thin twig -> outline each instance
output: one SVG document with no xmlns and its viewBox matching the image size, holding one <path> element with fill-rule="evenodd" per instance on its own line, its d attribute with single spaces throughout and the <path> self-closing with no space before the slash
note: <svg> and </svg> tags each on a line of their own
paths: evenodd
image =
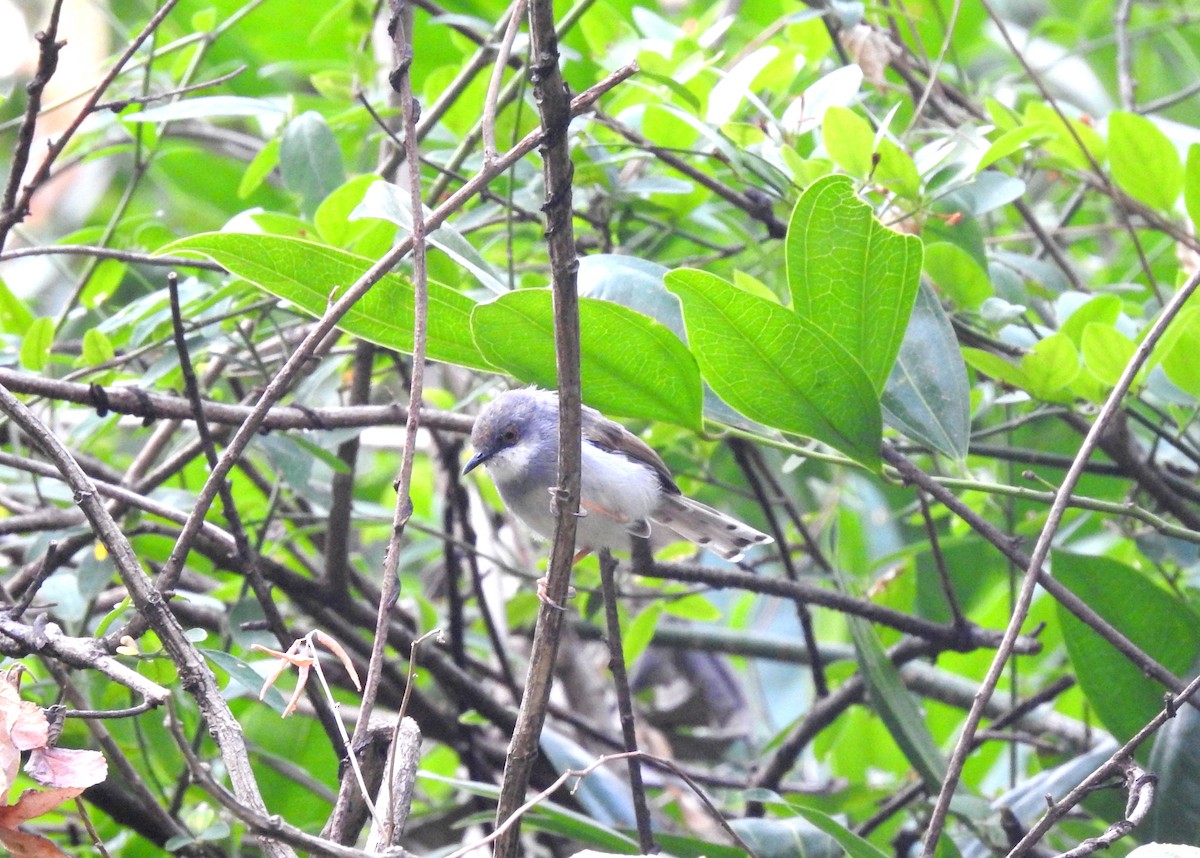
<svg viewBox="0 0 1200 858">
<path fill-rule="evenodd" d="M 364 688 L 362 708 L 354 736 L 367 729 L 382 673 L 391 616 L 399 591 L 399 567 L 400 543 L 406 525 L 413 512 L 411 486 L 417 434 L 420 426 L 428 319 L 428 290 L 426 260 L 426 233 L 416 126 L 417 104 L 413 94 L 410 70 L 413 57 L 413 9 L 410 3 L 400 2 L 393 21 L 393 35 L 397 64 L 392 81 L 400 96 L 404 119 L 404 137 L 410 195 L 414 301 L 413 353 L 408 414 L 399 473 L 395 485 L 397 496 L 391 532 L 386 551 L 373 646 Z M 387 818 L 383 822 L 379 841 L 390 846 L 398 833 L 392 815 L 393 804 L 389 802 Z M 391 784 L 390 771 L 385 777 L 385 782 Z"/>
<path fill-rule="evenodd" d="M 524 13 L 526 0 L 514 0 L 505 32 L 498 49 L 484 104 L 482 119 L 483 163 L 488 165 L 496 158 L 495 121 L 504 71 Z"/>
<path fill-rule="evenodd" d="M 49 21 L 45 30 L 35 35 L 39 48 L 38 64 L 33 77 L 26 86 L 27 102 L 11 158 L 9 175 L 0 206 L 0 249 L 2 251 L 8 228 L 3 225 L 8 218 L 18 218 L 19 213 L 16 208 L 17 194 L 26 169 L 35 137 L 37 121 L 41 106 L 41 99 L 45 88 L 56 71 L 60 49 L 66 44 L 57 40 L 58 28 L 64 0 L 56 0 L 51 7 Z"/>
<path fill-rule="evenodd" d="M 601 549 L 599 558 L 604 604 L 606 637 L 609 653 L 609 667 L 613 677 L 624 750 L 633 753 L 639 751 L 631 694 L 624 657 L 615 579 L 617 563 L 608 549 Z M 632 755 L 628 760 L 630 787 L 640 850 L 645 855 L 658 851 L 654 841 L 640 761 Z"/>
</svg>

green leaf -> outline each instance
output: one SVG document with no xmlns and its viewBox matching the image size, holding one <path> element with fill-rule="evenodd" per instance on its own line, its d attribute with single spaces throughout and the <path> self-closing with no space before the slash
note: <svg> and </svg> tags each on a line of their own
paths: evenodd
<svg viewBox="0 0 1200 858">
<path fill-rule="evenodd" d="M 1200 308 L 1191 308 L 1177 317 L 1158 348 L 1162 367 L 1168 378 L 1182 389 L 1193 395 L 1200 395 L 1200 362 L 1197 358 L 1200 353 Z"/>
<path fill-rule="evenodd" d="M 1051 126 L 1044 123 L 1031 123 L 1021 125 L 1003 133 L 992 143 L 981 158 L 976 167 L 976 172 L 980 172 L 996 162 L 1024 148 L 1028 143 L 1036 138 L 1047 136 L 1051 131 Z"/>
<path fill-rule="evenodd" d="M 1084 328 L 1081 340 L 1081 354 L 1084 365 L 1088 372 L 1104 385 L 1111 387 L 1115 385 L 1132 357 L 1136 349 L 1135 343 L 1111 326 L 1098 322 L 1091 322 Z"/>
<path fill-rule="evenodd" d="M 1200 712 L 1195 705 L 1182 705 L 1173 718 L 1167 721 L 1155 736 L 1149 759 L 1149 768 L 1159 779 L 1145 833 L 1148 840 L 1169 843 L 1200 843 Z"/>
<path fill-rule="evenodd" d="M 355 282 L 374 264 L 372 260 L 330 247 L 290 237 L 231 233 L 204 233 L 184 239 L 156 251 L 160 255 L 188 252 L 214 260 L 236 275 L 289 302 L 305 312 L 319 318 L 340 293 Z M 390 273 L 373 286 L 338 323 L 340 329 L 374 343 L 406 353 L 413 352 L 414 296 L 410 279 Z M 431 280 L 429 286 L 429 306 L 427 352 L 429 358 L 479 369 L 494 369 L 480 353 L 470 335 L 470 313 L 475 304 L 469 297 Z"/>
<path fill-rule="evenodd" d="M 81 355 L 79 365 L 87 367 L 96 366 L 107 362 L 115 357 L 115 350 L 109 338 L 101 331 L 95 328 L 89 328 L 83 335 Z"/>
<path fill-rule="evenodd" d="M 612 302 L 585 298 L 579 300 L 583 400 L 608 415 L 668 421 L 692 429 L 700 429 L 702 396 L 699 371 L 686 346 L 668 328 L 641 314 Z M 471 316 L 471 327 L 480 353 L 490 362 L 522 380 L 549 388 L 557 386 L 552 296 L 548 289 L 516 290 L 475 308 Z"/>
<path fill-rule="evenodd" d="M 1028 384 L 1028 380 L 1022 368 L 992 353 L 969 347 L 965 347 L 961 349 L 965 362 L 978 372 L 1016 388 L 1025 389 Z"/>
<path fill-rule="evenodd" d="M 245 693 L 257 696 L 263 684 L 263 677 L 249 663 L 221 650 L 201 648 L 198 650 L 210 661 L 230 676 L 231 682 L 235 682 L 243 687 Z M 272 686 L 263 697 L 263 702 L 281 714 L 286 707 L 286 701 L 277 687 Z M 232 689 L 226 688 L 227 693 Z"/>
<path fill-rule="evenodd" d="M 1144 575 L 1130 567 L 1109 558 L 1056 552 L 1052 559 L 1053 575 L 1127 638 L 1177 676 L 1186 674 L 1200 652 L 1200 617 L 1179 598 L 1154 584 Z M 1059 605 L 1058 615 L 1067 649 L 1081 688 L 1103 724 L 1120 742 L 1126 741 L 1162 709 L 1163 686 L 1146 676 L 1091 629 Z"/>
<path fill-rule="evenodd" d="M 886 187 L 900 195 L 912 199 L 919 196 L 921 183 L 919 173 L 912 157 L 892 140 L 884 138 L 879 141 L 877 148 L 879 159 L 871 176 L 872 182 Z"/>
<path fill-rule="evenodd" d="M 25 335 L 35 318 L 27 305 L 12 292 L 2 278 L 0 278 L 0 330 L 6 333 L 21 335 Z"/>
<path fill-rule="evenodd" d="M 21 341 L 20 354 L 20 364 L 30 370 L 37 372 L 42 371 L 48 362 L 55 332 L 53 319 L 46 317 L 40 317 L 30 324 Z"/>
<path fill-rule="evenodd" d="M 649 645 L 653 637 L 663 610 L 662 602 L 651 602 L 627 625 L 622 634 L 622 647 L 623 657 L 626 665 L 632 665 L 636 659 Z"/>
<path fill-rule="evenodd" d="M 1084 329 L 1093 323 L 1099 323 L 1110 327 L 1116 324 L 1121 312 L 1123 303 L 1117 295 L 1109 293 L 1102 293 L 1091 298 L 1075 309 L 1060 327 L 1060 332 L 1068 337 L 1077 348 L 1081 345 Z"/>
<path fill-rule="evenodd" d="M 930 792 L 939 791 L 947 773 L 947 764 L 936 744 L 912 693 L 905 687 L 895 666 L 887 657 L 881 642 L 870 623 L 860 617 L 849 617 L 850 630 L 863 675 L 869 689 L 871 704 L 910 763 L 915 769 Z"/>
<path fill-rule="evenodd" d="M 931 281 L 961 309 L 977 309 L 985 300 L 993 295 L 993 289 L 987 273 L 974 258 L 959 246 L 945 242 L 936 242 L 925 247 L 924 268 Z"/>
<path fill-rule="evenodd" d="M 1034 396 L 1042 399 L 1055 400 L 1080 372 L 1080 364 L 1078 354 L 1069 337 L 1060 333 L 1042 339 L 1022 358 L 1021 366 L 1027 380 L 1027 389 Z"/>
<path fill-rule="evenodd" d="M 1192 143 L 1188 149 L 1185 172 L 1184 195 L 1185 207 L 1195 229 L 1200 229 L 1200 143 Z"/>
<path fill-rule="evenodd" d="M 126 263 L 113 259 L 106 259 L 99 262 L 93 270 L 89 279 L 79 298 L 80 303 L 89 309 L 94 309 L 102 304 L 112 295 L 116 292 L 124 278 L 127 268 Z"/>
<path fill-rule="evenodd" d="M 283 134 L 280 146 L 279 159 L 284 184 L 291 190 L 301 195 L 305 212 L 313 213 L 324 198 L 346 182 L 341 151 L 329 127 L 322 116 L 314 111 L 307 111 L 289 122 Z"/>
<path fill-rule="evenodd" d="M 823 142 L 829 155 L 837 165 L 855 178 L 866 179 L 871 173 L 873 166 L 874 140 L 875 134 L 868 122 L 850 109 L 839 106 L 832 106 L 826 112 L 822 127 Z"/>
<path fill-rule="evenodd" d="M 1109 155 L 1113 178 L 1119 187 L 1135 199 L 1153 208 L 1168 211 L 1172 209 L 1183 188 L 1184 170 L 1176 147 L 1151 119 L 1134 113 L 1116 111 L 1109 115 Z"/>
<path fill-rule="evenodd" d="M 1105 141 L 1095 129 L 1077 119 L 1064 119 L 1053 107 L 1039 100 L 1032 100 L 1025 107 L 1025 123 L 1044 126 L 1046 135 L 1039 145 L 1050 157 L 1050 163 L 1072 169 L 1086 171 L 1091 169 L 1091 161 L 1080 146 L 1081 144 L 1097 163 L 1103 163 L 1106 157 Z"/>
<path fill-rule="evenodd" d="M 790 803 L 787 805 L 814 826 L 833 838 L 845 851 L 848 858 L 887 858 L 887 854 L 863 838 L 855 834 L 844 825 L 832 817 L 816 809 Z"/>
<path fill-rule="evenodd" d="M 264 144 L 247 166 L 242 176 L 237 189 L 237 195 L 239 199 L 245 199 L 258 189 L 269 175 L 279 165 L 280 149 L 280 138 L 273 138 Z"/>
<path fill-rule="evenodd" d="M 968 451 L 970 428 L 970 390 L 965 364 L 953 329 L 933 290 L 922 283 L 896 363 L 882 395 L 883 414 L 887 423 L 916 441 L 960 461 L 964 459 Z"/>
<path fill-rule="evenodd" d="M 917 291 L 922 262 L 922 243 L 917 237 L 902 235 L 884 227 L 875 217 L 872 208 L 854 195 L 852 180 L 844 176 L 829 176 L 813 184 L 801 197 L 792 214 L 786 240 L 787 275 L 794 312 L 827 334 L 861 364 L 877 393 L 883 390 L 902 342 Z"/>
<path fill-rule="evenodd" d="M 876 391 L 861 365 L 831 337 L 804 318 L 775 303 L 747 293 L 708 272 L 684 269 L 667 274 L 666 285 L 682 301 L 689 342 L 706 380 L 724 401 L 759 423 L 817 439 L 836 448 L 873 471 L 880 469 L 881 417 Z"/>
<path fill-rule="evenodd" d="M 351 221 L 351 214 L 362 201 L 369 187 L 380 179 L 371 173 L 354 177 L 325 197 L 313 215 L 313 223 L 323 241 L 337 247 L 348 248 L 358 237 L 371 228 L 370 224 Z"/>
<path fill-rule="evenodd" d="M 742 840 L 753 850 L 752 854 L 758 858 L 829 858 L 841 858 L 842 852 L 839 844 L 803 817 L 792 816 L 784 819 L 748 817 L 732 820 L 731 826 Z"/>
</svg>

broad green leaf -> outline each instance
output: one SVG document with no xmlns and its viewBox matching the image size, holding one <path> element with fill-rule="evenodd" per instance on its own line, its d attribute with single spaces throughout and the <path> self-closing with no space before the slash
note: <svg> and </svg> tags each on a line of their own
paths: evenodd
<svg viewBox="0 0 1200 858">
<path fill-rule="evenodd" d="M 712 89 L 709 98 L 705 121 L 714 126 L 721 126 L 732 118 L 743 101 L 752 94 L 751 87 L 760 73 L 780 52 L 778 46 L 768 45 L 748 54 L 727 71 Z"/>
<path fill-rule="evenodd" d="M 894 664 L 888 659 L 881 642 L 869 622 L 860 617 L 849 617 L 850 630 L 863 675 L 869 689 L 872 707 L 884 722 L 893 737 L 930 792 L 939 791 L 947 773 L 947 764 L 936 744 L 913 695 L 905 686 Z"/>
<path fill-rule="evenodd" d="M 1031 123 L 1019 126 L 1003 133 L 993 142 L 981 157 L 976 167 L 977 172 L 981 171 L 998 161 L 1024 148 L 1030 142 L 1036 138 L 1046 136 L 1050 131 L 1050 126 L 1046 124 Z"/>
<path fill-rule="evenodd" d="M 347 249 L 362 233 L 371 228 L 371 224 L 351 221 L 351 214 L 362 201 L 369 187 L 380 179 L 374 174 L 364 174 L 352 178 L 325 197 L 316 210 L 313 216 L 313 223 L 323 241 L 331 245 Z"/>
<path fill-rule="evenodd" d="M 601 767 L 592 773 L 602 775 L 589 784 L 591 776 L 582 780 L 577 798 L 592 819 L 603 824 L 632 827 L 634 819 L 633 807 L 627 786 L 615 771 Z M 565 734 L 553 729 L 545 729 L 540 736 L 540 749 L 551 766 L 558 771 L 579 770 L 589 765 L 594 759 L 594 755 Z"/>
<path fill-rule="evenodd" d="M 775 303 L 753 296 L 707 272 L 684 269 L 667 274 L 665 286 L 682 300 L 689 341 L 705 379 L 725 402 L 759 423 L 817 439 L 832 446 L 872 470 L 878 470 L 882 428 L 877 393 L 861 365 L 840 345 L 808 320 Z"/>
<path fill-rule="evenodd" d="M 610 415 L 666 421 L 699 430 L 702 398 L 699 370 L 683 342 L 665 326 L 616 303 L 580 298 L 581 369 L 583 397 L 588 404 Z M 487 360 L 522 380 L 550 388 L 556 385 L 552 295 L 548 289 L 516 290 L 475 308 L 471 316 L 471 328 L 480 352 Z"/>
<path fill-rule="evenodd" d="M 100 261 L 93 270 L 84 289 L 80 295 L 79 300 L 81 304 L 89 309 L 93 309 L 105 303 L 108 298 L 116 292 L 124 278 L 128 265 L 123 262 L 113 259 L 106 259 Z"/>
<path fill-rule="evenodd" d="M 1084 329 L 1093 323 L 1099 323 L 1110 327 L 1114 325 L 1120 316 L 1123 304 L 1119 296 L 1109 293 L 1105 293 L 1094 296 L 1076 308 L 1060 327 L 1060 332 L 1068 337 L 1077 348 L 1081 345 Z"/>
<path fill-rule="evenodd" d="M 0 278 L 0 330 L 10 334 L 25 335 L 35 318 L 27 305 L 12 292 L 2 278 Z"/>
<path fill-rule="evenodd" d="M 875 133 L 867 121 L 848 108 L 832 105 L 826 112 L 822 126 L 822 136 L 826 151 L 836 164 L 852 176 L 864 180 L 872 173 Z"/>
<path fill-rule="evenodd" d="M 1200 143 L 1192 143 L 1188 149 L 1185 172 L 1184 193 L 1185 207 L 1193 225 L 1193 229 L 1200 229 Z"/>
<path fill-rule="evenodd" d="M 1085 367 L 1098 381 L 1109 387 L 1114 386 L 1132 357 L 1136 349 L 1135 343 L 1111 326 L 1098 322 L 1093 322 L 1084 327 L 1081 339 L 1081 355 Z"/>
<path fill-rule="evenodd" d="M 41 317 L 32 322 L 22 338 L 19 357 L 21 365 L 30 370 L 40 372 L 47 364 L 54 338 L 54 320 L 48 317 Z"/>
<path fill-rule="evenodd" d="M 1025 389 L 1028 384 L 1028 380 L 1022 368 L 995 354 L 978 349 L 963 346 L 961 350 L 966 363 L 978 372 L 1016 388 Z"/>
<path fill-rule="evenodd" d="M 793 816 L 785 819 L 747 817 L 731 820 L 731 826 L 753 851 L 755 858 L 842 858 L 842 847 L 827 834 L 801 816 Z"/>
<path fill-rule="evenodd" d="M 978 218 L 1021 197 L 1026 192 L 1026 185 L 1022 179 L 1010 176 L 994 170 L 987 170 L 976 175 L 973 180 L 955 188 L 954 197 L 962 203 L 968 212 Z"/>
<path fill-rule="evenodd" d="M 1103 163 L 1106 158 L 1105 141 L 1095 129 L 1077 119 L 1064 120 L 1054 108 L 1042 101 L 1032 100 L 1025 107 L 1025 123 L 1043 125 L 1047 135 L 1040 141 L 1040 146 L 1050 157 L 1052 163 L 1072 169 L 1087 171 L 1092 168 L 1087 152 L 1098 163 Z M 1080 148 L 1081 142 L 1086 151 Z"/>
<path fill-rule="evenodd" d="M 1168 843 L 1200 843 L 1200 709 L 1186 704 L 1179 708 L 1174 718 L 1167 721 L 1155 736 L 1149 759 L 1149 768 L 1159 779 L 1147 824 L 1146 839 Z"/>
<path fill-rule="evenodd" d="M 879 141 L 876 149 L 879 159 L 871 176 L 871 182 L 882 185 L 902 196 L 913 200 L 920 195 L 920 176 L 912 157 L 892 140 L 884 138 Z"/>
<path fill-rule="evenodd" d="M 1185 675 L 1200 652 L 1200 617 L 1181 598 L 1152 583 L 1145 575 L 1110 558 L 1055 552 L 1052 561 L 1053 575 L 1127 638 L 1177 676 Z M 1162 708 L 1163 686 L 1150 679 L 1089 628 L 1060 606 L 1058 615 L 1067 649 L 1081 688 L 1103 725 L 1121 742 L 1130 738 Z"/>
<path fill-rule="evenodd" d="M 80 366 L 95 366 L 111 360 L 115 355 L 115 350 L 109 338 L 101 331 L 95 328 L 90 328 L 84 332 L 80 361 Z"/>
<path fill-rule="evenodd" d="M 632 665 L 636 659 L 649 645 L 653 637 L 663 610 L 662 602 L 651 602 L 622 630 L 622 647 L 623 657 L 626 665 Z"/>
<path fill-rule="evenodd" d="M 1119 187 L 1135 199 L 1153 208 L 1168 211 L 1172 209 L 1183 188 L 1184 170 L 1176 147 L 1151 119 L 1133 113 L 1117 111 L 1109 115 L 1109 155 L 1113 178 Z"/>
<path fill-rule="evenodd" d="M 280 142 L 279 138 L 272 138 L 264 144 L 247 166 L 238 185 L 237 193 L 238 199 L 246 199 L 258 188 L 279 164 Z"/>
<path fill-rule="evenodd" d="M 922 262 L 922 242 L 914 236 L 901 235 L 883 226 L 875 217 L 871 207 L 856 197 L 851 178 L 831 175 L 813 184 L 802 196 L 793 211 L 786 240 L 787 273 L 792 305 L 796 314 L 830 336 L 862 366 L 878 394 L 883 389 L 897 355 L 915 299 Z"/>
<path fill-rule="evenodd" d="M 307 111 L 289 122 L 284 131 L 280 145 L 279 160 L 284 184 L 303 198 L 303 209 L 311 214 L 325 197 L 346 182 L 341 151 L 329 127 L 322 116 L 314 111 Z"/>
<path fill-rule="evenodd" d="M 331 302 L 374 264 L 372 260 L 326 246 L 289 237 L 232 233 L 204 233 L 184 239 L 156 251 L 160 255 L 188 252 L 210 258 L 231 272 L 316 317 L 322 316 Z M 373 286 L 339 321 L 340 329 L 374 343 L 411 354 L 415 316 L 413 287 L 409 278 L 389 273 Z M 470 334 L 470 312 L 476 303 L 466 296 L 437 282 L 429 282 L 429 304 L 427 350 L 428 358 L 480 369 L 494 369 L 478 351 Z"/>
<path fill-rule="evenodd" d="M 900 351 L 881 398 L 885 421 L 914 440 L 957 460 L 963 460 L 967 454 L 970 430 L 970 391 L 965 364 L 953 329 L 933 290 L 922 283 Z"/>
<path fill-rule="evenodd" d="M 976 309 L 994 293 L 987 272 L 965 251 L 956 245 L 944 242 L 929 244 L 925 249 L 924 264 L 925 272 L 937 287 L 962 309 Z"/>
<path fill-rule="evenodd" d="M 1041 340 L 1022 358 L 1021 366 L 1027 380 L 1028 391 L 1036 397 L 1054 401 L 1081 371 L 1078 353 L 1068 337 L 1063 334 L 1055 334 Z"/>
<path fill-rule="evenodd" d="M 1200 322 L 1200 308 L 1192 308 L 1182 313 L 1176 318 L 1157 349 L 1162 368 L 1170 380 L 1184 390 L 1193 395 L 1200 395 Z"/>
<path fill-rule="evenodd" d="M 745 795 L 746 799 L 779 806 L 802 817 L 809 823 L 835 840 L 850 858 L 887 858 L 887 854 L 866 840 L 854 833 L 843 824 L 822 811 L 784 800 L 778 795 L 762 789 L 751 789 Z"/>
</svg>

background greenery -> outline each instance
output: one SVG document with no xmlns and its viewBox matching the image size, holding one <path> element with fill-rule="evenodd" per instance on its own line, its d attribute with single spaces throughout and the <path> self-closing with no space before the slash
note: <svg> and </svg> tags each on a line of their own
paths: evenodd
<svg viewBox="0 0 1200 858">
<path fill-rule="evenodd" d="M 919 847 L 965 716 L 1013 612 L 1034 542 L 1052 540 L 1053 596 L 1039 590 L 963 770 L 940 854 L 1006 854 L 1047 810 L 1155 717 L 1198 656 L 1200 308 L 1193 299 L 1164 310 L 1198 270 L 1200 20 L 1188 2 L 646 3 L 586 0 L 557 4 L 564 79 L 579 94 L 635 60 L 639 69 L 570 124 L 585 402 L 623 420 L 662 453 L 686 492 L 776 535 L 737 568 L 679 545 L 620 582 L 624 656 L 632 668 L 642 748 L 683 768 L 744 840 L 735 847 L 674 773 L 644 768 L 659 845 L 675 855 L 906 854 Z M 130 491 L 113 509 L 147 575 L 162 572 L 187 515 L 209 473 L 174 332 L 183 332 L 219 452 L 249 410 L 218 412 L 216 403 L 252 405 L 331 303 L 412 228 L 384 8 L 366 2 L 179 0 L 115 78 L 93 110 L 31 195 L 28 218 L 7 198 L 0 261 L 1 385 L 19 395 L 96 481 Z M 411 641 L 439 627 L 447 637 L 422 643 L 409 711 L 425 735 L 405 847 L 439 855 L 485 834 L 523 680 L 545 551 L 511 524 L 487 478 L 458 478 L 471 413 L 504 385 L 555 382 L 541 158 L 533 152 L 448 213 L 430 240 L 427 408 L 398 557 L 400 592 L 378 704 L 399 709 Z M 274 661 L 250 646 L 282 648 L 317 627 L 339 641 L 365 674 L 392 517 L 413 344 L 413 270 L 406 259 L 357 303 L 298 381 L 230 473 L 230 493 L 192 544 L 170 605 L 224 690 L 269 810 L 314 835 L 329 817 L 344 749 L 315 688 L 284 721 L 284 695 L 256 696 Z M 31 668 L 24 699 L 86 711 L 137 705 L 131 691 L 16 634 L 53 620 L 72 638 L 138 639 L 117 658 L 172 692 L 170 732 L 162 708 L 102 721 L 68 717 L 60 744 L 108 753 L 110 781 L 31 824 L 68 850 L 87 849 L 79 812 L 112 855 L 257 853 L 256 822 L 190 776 L 180 738 L 223 779 L 224 766 L 178 658 L 137 618 L 112 561 L 27 433 L 3 425 L 0 567 L 7 605 L 0 650 Z M 413 39 L 423 200 L 433 211 L 489 162 L 479 139 L 505 4 L 417 2 Z M 604 647 L 598 563 L 579 563 L 536 787 L 621 747 Z M 58 69 L 32 147 L 20 134 L 37 52 L 6 81 L 0 132 L 6 162 L 28 150 L 26 182 L 100 75 L 156 11 L 148 3 L 113 0 L 91 20 L 80 5 L 63 8 L 64 57 L 93 56 L 93 70 Z M 525 854 L 567 854 L 584 847 L 637 853 L 625 767 L 611 764 L 529 814 Z M 1127 759 L 1161 778 L 1151 815 L 1118 844 L 1200 841 L 1194 711 L 1189 706 Z M 539 127 L 522 28 L 503 76 L 494 128 L 500 154 Z M 1095 792 L 1036 845 L 1061 852 L 1123 818 L 1123 793 Z M 1082 440 L 1154 322 L 1171 321 L 1092 451 Z M 1061 523 L 1047 518 L 1055 489 L 1081 449 L 1091 456 Z M 325 671 L 347 718 L 361 700 L 332 659 Z M 1042 704 L 1016 723 L 986 726 L 1031 697 Z M 173 327 L 166 272 L 177 271 L 182 324 Z M 51 7 L 19 6 L 32 31 L 46 28 Z M 1152 660 L 1130 660 L 1111 645 L 1115 630 Z M 1063 589 L 1096 612 L 1086 623 Z"/>
</svg>

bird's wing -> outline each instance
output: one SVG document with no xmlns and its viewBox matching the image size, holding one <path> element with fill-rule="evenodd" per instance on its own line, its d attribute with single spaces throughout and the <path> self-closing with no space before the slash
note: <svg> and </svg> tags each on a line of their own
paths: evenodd
<svg viewBox="0 0 1200 858">
<path fill-rule="evenodd" d="M 606 418 L 595 409 L 585 406 L 581 410 L 582 435 L 585 440 L 604 451 L 620 454 L 634 461 L 642 463 L 651 468 L 657 477 L 663 491 L 669 494 L 681 494 L 668 468 L 656 451 L 623 426 Z"/>
</svg>

